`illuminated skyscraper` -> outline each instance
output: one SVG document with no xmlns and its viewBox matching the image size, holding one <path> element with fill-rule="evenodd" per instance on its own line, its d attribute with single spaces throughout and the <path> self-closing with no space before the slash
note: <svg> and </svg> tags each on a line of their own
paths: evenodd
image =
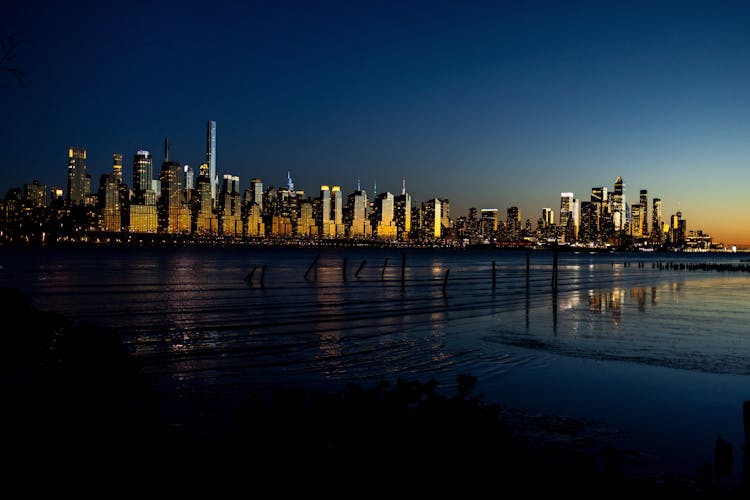
<svg viewBox="0 0 750 500">
<path fill-rule="evenodd" d="M 508 236 L 512 238 L 518 238 L 520 234 L 521 226 L 521 212 L 519 208 L 515 206 L 507 208 L 506 224 L 507 226 Z"/>
<path fill-rule="evenodd" d="M 159 177 L 161 185 L 161 195 L 158 201 L 158 223 L 160 231 L 166 233 L 179 233 L 181 228 L 180 222 L 181 202 L 181 185 L 182 169 L 179 162 L 165 161 L 163 162 Z"/>
<path fill-rule="evenodd" d="M 90 181 L 87 189 L 86 164 L 86 150 L 78 147 L 69 147 L 68 167 L 67 200 L 74 205 L 84 205 L 86 198 L 90 190 Z"/>
<path fill-rule="evenodd" d="M 122 173 L 123 159 L 123 155 L 119 153 L 113 153 L 113 176 L 118 183 L 121 183 L 123 180 Z"/>
<path fill-rule="evenodd" d="M 101 179 L 101 184 L 100 191 L 102 200 L 100 201 L 103 212 L 103 222 L 105 231 L 118 232 L 122 230 L 122 219 L 120 193 L 120 189 L 122 182 L 122 154 L 116 153 L 113 156 L 113 173 L 109 175 L 103 175 Z"/>
<path fill-rule="evenodd" d="M 608 191 L 606 187 L 593 187 L 591 191 L 591 196 L 590 200 L 594 205 L 597 215 L 597 220 L 603 216 L 609 212 L 608 199 Z"/>
<path fill-rule="evenodd" d="M 653 198 L 652 205 L 653 210 L 652 217 L 651 234 L 652 240 L 656 243 L 663 243 L 663 233 L 662 228 L 663 224 L 662 211 L 662 203 L 660 198 Z"/>
<path fill-rule="evenodd" d="M 402 181 L 402 193 L 398 196 L 394 197 L 394 215 L 397 231 L 398 238 L 403 239 L 408 239 L 411 232 L 411 221 L 412 217 L 411 210 L 411 197 L 409 193 L 407 193 L 405 186 L 405 177 Z"/>
<path fill-rule="evenodd" d="M 216 121 L 207 121 L 207 129 L 206 162 L 209 169 L 209 173 L 211 192 L 211 197 L 212 203 L 215 207 L 219 186 L 219 181 L 216 166 Z"/>
<path fill-rule="evenodd" d="M 196 222 L 196 232 L 203 234 L 218 234 L 218 219 L 214 213 L 213 204 L 211 197 L 211 180 L 209 167 L 207 163 L 202 163 L 199 168 L 199 175 L 196 184 L 196 192 L 197 202 L 195 206 L 197 213 L 195 216 Z"/>
<path fill-rule="evenodd" d="M 147 191 L 153 192 L 152 186 L 153 174 L 152 158 L 147 150 L 138 150 L 134 157 L 133 178 L 133 190 L 134 192 L 133 203 L 142 205 L 147 204 Z M 152 195 L 155 201 L 155 194 Z"/>
<path fill-rule="evenodd" d="M 639 202 L 638 204 L 631 204 L 631 220 L 629 226 L 630 230 L 630 234 L 634 237 L 643 237 L 643 212 L 642 214 L 643 207 Z"/>
<path fill-rule="evenodd" d="M 252 178 L 250 187 L 251 191 L 251 201 L 259 206 L 262 212 L 263 206 L 263 184 L 259 178 Z"/>
<path fill-rule="evenodd" d="M 376 229 L 377 237 L 381 239 L 395 239 L 397 236 L 397 228 L 395 220 L 395 200 L 393 194 L 388 192 L 379 194 L 376 198 L 374 205 Z"/>
<path fill-rule="evenodd" d="M 649 234 L 648 217 L 648 193 L 646 189 L 640 190 L 641 220 L 642 220 L 641 229 L 642 236 L 646 236 Z"/>
<path fill-rule="evenodd" d="M 437 198 L 435 198 L 422 203 L 422 224 L 423 232 L 422 237 L 427 238 L 440 238 L 442 234 L 441 228 L 442 226 L 441 201 Z"/>
<path fill-rule="evenodd" d="M 616 232 L 624 229 L 627 222 L 626 196 L 625 191 L 625 185 L 622 177 L 618 176 L 615 181 L 611 209 L 613 216 L 614 225 Z"/>
<path fill-rule="evenodd" d="M 581 203 L 581 213 L 580 226 L 578 236 L 578 241 L 582 243 L 591 243 L 596 241 L 598 237 L 598 232 L 597 223 L 598 217 L 596 204 L 591 201 Z"/>
<path fill-rule="evenodd" d="M 239 189 L 240 183 L 239 177 L 229 174 L 224 174 L 223 179 L 222 188 L 219 194 L 218 206 L 219 232 L 224 235 L 238 236 L 242 234 L 242 224 Z"/>
<path fill-rule="evenodd" d="M 335 235 L 340 237 L 345 235 L 345 226 L 343 220 L 343 197 L 340 186 L 332 186 L 331 193 L 333 209 L 332 218 L 335 225 Z"/>
<path fill-rule="evenodd" d="M 331 224 L 332 226 L 331 215 L 331 193 L 329 185 L 321 185 L 320 189 L 321 193 L 320 197 L 321 201 L 320 224 L 320 235 L 328 237 L 335 236 L 335 225 L 332 231 Z"/>
<path fill-rule="evenodd" d="M 480 233 L 483 237 L 488 238 L 493 237 L 497 231 L 498 217 L 498 209 L 494 208 L 484 208 L 480 210 Z"/>
<path fill-rule="evenodd" d="M 347 197 L 346 225 L 348 226 L 348 236 L 354 238 L 368 237 L 372 235 L 372 227 L 369 220 L 368 213 L 368 202 L 366 192 L 362 190 L 358 190 Z"/>
<path fill-rule="evenodd" d="M 554 213 L 553 209 L 549 208 L 543 208 L 542 211 L 542 219 L 544 227 L 548 227 L 554 224 Z"/>
<path fill-rule="evenodd" d="M 194 173 L 193 169 L 186 164 L 184 165 L 185 183 L 185 189 L 190 190 L 194 189 Z"/>
</svg>

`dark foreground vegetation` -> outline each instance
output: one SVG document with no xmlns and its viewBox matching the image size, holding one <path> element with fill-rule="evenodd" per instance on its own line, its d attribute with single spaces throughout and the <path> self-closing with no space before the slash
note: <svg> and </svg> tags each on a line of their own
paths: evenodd
<svg viewBox="0 0 750 500">
<path fill-rule="evenodd" d="M 78 496 L 169 495 L 252 498 L 330 498 L 458 496 L 462 498 L 505 498 L 538 493 L 592 495 L 603 497 L 739 497 L 742 491 L 718 487 L 708 470 L 703 480 L 657 480 L 631 477 L 623 472 L 622 453 L 603 442 L 589 451 L 549 438 L 555 434 L 576 432 L 577 427 L 551 419 L 542 424 L 545 437 L 530 438 L 522 423 L 474 395 L 475 378 L 459 375 L 455 395 L 443 395 L 435 383 L 400 380 L 371 387 L 351 386 L 338 393 L 312 393 L 296 388 L 276 389 L 271 396 L 249 396 L 220 432 L 203 433 L 163 423 L 157 410 L 159 396 L 150 390 L 151 384 L 115 333 L 70 321 L 56 314 L 37 310 L 27 298 L 13 290 L 0 290 L 2 329 L 0 336 L 0 396 L 3 466 L 1 487 L 6 493 L 22 490 L 24 497 L 42 493 L 72 492 Z"/>
</svg>

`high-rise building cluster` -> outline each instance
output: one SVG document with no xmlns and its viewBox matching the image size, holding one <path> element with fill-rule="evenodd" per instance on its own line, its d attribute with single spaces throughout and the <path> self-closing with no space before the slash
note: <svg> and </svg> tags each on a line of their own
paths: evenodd
<svg viewBox="0 0 750 500">
<path fill-rule="evenodd" d="M 625 182 L 622 177 L 616 177 L 613 188 L 592 186 L 589 201 L 581 201 L 571 192 L 561 192 L 560 197 L 560 206 L 557 219 L 553 208 L 544 207 L 533 231 L 530 218 L 522 223 L 520 208 L 513 206 L 508 208 L 506 220 L 501 222 L 496 208 L 470 208 L 468 217 L 459 217 L 454 224 L 456 237 L 466 240 L 513 244 L 523 242 L 542 244 L 565 244 L 595 248 L 615 247 L 620 248 L 653 248 L 667 246 L 679 248 L 696 248 L 707 249 L 712 247 L 711 237 L 701 231 L 689 231 L 680 211 L 668 218 L 662 217 L 662 199 L 654 197 L 649 210 L 648 190 L 641 189 L 635 203 L 627 203 Z"/>
<path fill-rule="evenodd" d="M 701 233 L 688 233 L 680 212 L 667 219 L 662 216 L 661 199 L 654 198 L 649 212 L 648 193 L 644 188 L 634 203 L 627 203 L 625 185 L 621 176 L 615 179 L 614 188 L 592 187 L 589 201 L 581 201 L 571 192 L 562 192 L 557 219 L 552 208 L 544 208 L 534 230 L 529 219 L 523 220 L 520 207 L 510 206 L 503 221 L 497 208 L 470 209 L 468 214 L 451 221 L 449 200 L 437 197 L 414 205 L 403 179 L 400 193 L 378 192 L 374 185 L 370 196 L 357 179 L 355 190 L 345 195 L 340 185 L 324 184 L 314 198 L 295 188 L 290 171 L 283 187 L 265 186 L 261 179 L 253 177 L 243 191 L 239 176 L 228 173 L 219 178 L 217 171 L 217 122 L 208 121 L 206 129 L 206 158 L 196 171 L 171 158 L 169 141 L 165 138 L 162 164 L 158 172 L 154 172 L 153 157 L 149 151 L 139 149 L 132 157 L 132 183 L 130 189 L 123 174 L 124 154 L 114 153 L 111 173 L 101 175 L 98 191 L 92 194 L 91 177 L 87 172 L 87 151 L 79 146 L 68 150 L 67 191 L 54 186 L 49 202 L 47 187 L 35 181 L 21 189 L 12 189 L 0 203 L 0 239 L 81 239 L 92 233 L 164 234 L 245 238 L 277 237 L 286 238 L 335 238 L 414 241 L 419 242 L 441 240 L 459 243 L 532 244 L 562 243 L 595 247 L 661 245 L 709 246 L 711 238 Z"/>
</svg>

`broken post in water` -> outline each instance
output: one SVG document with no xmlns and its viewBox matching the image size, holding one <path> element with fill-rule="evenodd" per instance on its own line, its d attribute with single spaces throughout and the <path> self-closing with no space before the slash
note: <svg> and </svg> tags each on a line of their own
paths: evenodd
<svg viewBox="0 0 750 500">
<path fill-rule="evenodd" d="M 446 294 L 447 284 L 450 271 L 450 269 L 446 269 L 442 290 L 444 296 Z"/>
<path fill-rule="evenodd" d="M 558 249 L 556 244 L 553 251 L 553 259 L 552 280 L 551 284 L 554 289 L 558 288 L 557 287 L 558 269 Z"/>
<path fill-rule="evenodd" d="M 265 263 L 262 267 L 261 271 L 260 284 L 261 288 L 265 287 L 264 286 L 264 278 L 266 270 L 266 266 Z"/>
<path fill-rule="evenodd" d="M 492 289 L 495 290 L 496 286 L 496 262 L 494 259 L 492 262 Z"/>
<path fill-rule="evenodd" d="M 388 262 L 388 257 L 386 257 L 381 271 L 381 281 L 384 280 L 384 276 Z"/>
<path fill-rule="evenodd" d="M 250 285 L 252 285 L 252 280 L 255 270 L 256 272 L 257 266 L 258 265 L 254 265 L 251 271 L 245 276 L 244 281 Z"/>
<path fill-rule="evenodd" d="M 314 267 L 317 269 L 316 264 L 317 266 L 318 259 L 320 258 L 320 254 L 318 254 L 314 259 L 310 265 L 308 267 L 304 275 L 304 279 L 308 281 L 308 276 L 311 271 Z M 315 273 L 315 277 L 316 279 L 317 272 Z"/>
<path fill-rule="evenodd" d="M 364 259 L 355 273 L 355 278 L 359 278 L 359 275 L 362 270 L 366 264 L 367 262 L 366 258 L 365 261 Z"/>
</svg>

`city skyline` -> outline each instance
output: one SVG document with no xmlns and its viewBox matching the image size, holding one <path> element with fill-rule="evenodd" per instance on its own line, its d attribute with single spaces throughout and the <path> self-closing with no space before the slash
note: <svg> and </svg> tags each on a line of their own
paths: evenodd
<svg viewBox="0 0 750 500">
<path fill-rule="evenodd" d="M 239 176 L 224 172 L 221 188 L 215 182 L 218 175 L 211 162 L 217 156 L 215 120 L 207 121 L 206 162 L 201 164 L 197 181 L 193 169 L 171 158 L 169 139 L 164 139 L 163 162 L 157 178 L 153 178 L 153 154 L 139 149 L 133 157 L 132 189 L 128 188 L 123 175 L 123 153 L 112 153 L 112 173 L 101 173 L 98 191 L 92 189 L 92 174 L 87 171 L 87 149 L 72 145 L 68 151 L 67 190 L 35 181 L 9 191 L 5 201 L 0 199 L 2 234 L 8 241 L 59 240 L 66 241 L 100 233 L 155 233 L 202 237 L 219 236 L 249 238 L 264 237 L 341 238 L 414 241 L 438 240 L 471 244 L 496 242 L 501 245 L 566 243 L 574 246 L 661 249 L 724 249 L 724 242 L 716 242 L 702 228 L 689 228 L 681 211 L 671 214 L 663 214 L 663 199 L 653 196 L 650 218 L 648 189 L 640 189 L 634 202 L 628 202 L 625 180 L 619 175 L 614 181 L 614 189 L 598 185 L 590 189 L 590 200 L 576 198 L 574 192 L 561 192 L 557 221 L 554 209 L 543 207 L 535 229 L 528 214 L 525 221 L 519 206 L 508 206 L 504 221 L 498 208 L 469 208 L 467 215 L 451 214 L 450 199 L 434 197 L 420 202 L 409 195 L 403 177 L 401 193 L 395 196 L 389 191 L 378 192 L 375 182 L 370 199 L 357 177 L 355 190 L 345 198 L 340 185 L 320 185 L 320 197 L 311 196 L 303 189 L 296 189 L 289 170 L 285 187 L 264 186 L 261 179 L 254 177 L 243 191 Z"/>
<path fill-rule="evenodd" d="M 1 27 L 22 34 L 17 61 L 26 72 L 23 87 L 8 79 L 2 82 L 2 109 L 10 125 L 0 140 L 9 166 L 2 170 L 9 189 L 37 179 L 49 185 L 67 185 L 59 166 L 71 143 L 87 148 L 90 173 L 109 173 L 113 152 L 124 153 L 127 162 L 137 150 L 159 151 L 162 138 L 169 135 L 174 159 L 195 169 L 205 161 L 206 117 L 218 122 L 216 172 L 239 175 L 244 190 L 253 176 L 280 187 L 288 170 L 311 195 L 320 183 L 339 183 L 347 194 L 358 176 L 368 194 L 375 183 L 396 194 L 405 176 L 414 199 L 450 198 L 452 214 L 465 214 L 469 207 L 517 207 L 534 223 L 545 206 L 558 210 L 558 193 L 570 192 L 587 201 L 591 182 L 609 186 L 617 175 L 624 177 L 632 200 L 641 188 L 664 200 L 665 215 L 681 210 L 692 228 L 700 228 L 726 244 L 750 245 L 750 227 L 743 218 L 749 208 L 743 185 L 750 181 L 747 122 L 750 111 L 750 35 L 746 27 L 750 7 L 743 2 L 595 4 L 518 3 L 453 5 L 447 3 L 363 4 L 326 3 L 315 6 L 286 2 L 235 5 L 219 3 L 207 10 L 167 3 L 143 9 L 82 3 L 60 6 L 39 3 L 12 4 Z M 81 27 L 71 31 L 56 21 L 63 12 Z M 180 26 L 177 36 L 166 39 L 157 26 Z M 121 33 L 111 26 L 128 26 Z"/>
</svg>

